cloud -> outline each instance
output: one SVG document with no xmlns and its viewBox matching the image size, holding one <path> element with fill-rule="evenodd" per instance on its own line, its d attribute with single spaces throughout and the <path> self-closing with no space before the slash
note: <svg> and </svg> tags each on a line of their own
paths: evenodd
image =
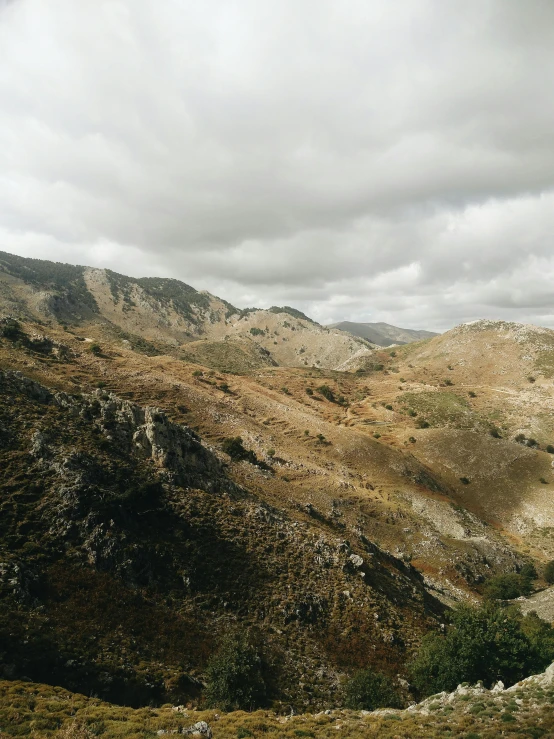
<svg viewBox="0 0 554 739">
<path fill-rule="evenodd" d="M 468 0 L 463 4 L 413 0 L 337 3 L 325 0 L 255 2 L 119 0 L 92 2 L 18 0 L 0 3 L 0 248 L 24 255 L 104 266 L 126 273 L 175 276 L 242 305 L 292 303 L 320 320 L 387 320 L 401 325 L 442 329 L 483 315 L 552 324 L 554 159 L 551 137 L 554 121 L 554 7 L 549 0 L 508 3 L 497 0 Z"/>
</svg>

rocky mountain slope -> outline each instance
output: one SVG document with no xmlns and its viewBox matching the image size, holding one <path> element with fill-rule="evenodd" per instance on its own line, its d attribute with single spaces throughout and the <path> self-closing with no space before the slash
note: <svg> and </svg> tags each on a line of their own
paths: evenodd
<svg viewBox="0 0 554 739">
<path fill-rule="evenodd" d="M 434 332 L 422 330 L 403 329 L 383 322 L 371 323 L 360 323 L 347 321 L 344 321 L 332 324 L 329 324 L 328 328 L 338 329 L 359 337 L 363 338 L 376 345 L 386 347 L 393 345 L 401 345 L 424 339 L 431 338 L 438 335 Z"/>
<path fill-rule="evenodd" d="M 133 279 L 110 271 L 22 258 L 0 251 L 0 313 L 36 321 L 52 320 L 64 325 L 90 325 L 103 337 L 129 343 L 151 354 L 178 353 L 181 346 L 187 357 L 225 369 L 264 366 L 312 366 L 336 368 L 371 355 L 373 346 L 365 340 L 320 326 L 295 309 L 274 307 L 268 310 L 239 310 L 226 301 L 173 279 L 153 278 Z"/>
<path fill-rule="evenodd" d="M 0 581 L 3 603 L 0 620 L 1 668 L 4 677 L 48 681 L 135 705 L 156 701 L 189 699 L 197 693 L 202 670 L 216 637 L 239 620 L 242 628 L 255 627 L 276 653 L 280 668 L 275 692 L 297 706 L 320 702 L 332 692 L 337 676 L 360 658 L 354 651 L 362 649 L 377 663 L 398 669 L 422 629 L 442 614 L 442 605 L 426 592 L 421 574 L 360 535 L 345 540 L 342 529 L 308 511 L 305 520 L 293 519 L 228 477 L 225 462 L 188 427 L 173 422 L 158 408 L 141 407 L 100 389 L 86 395 L 55 392 L 23 375 L 7 371 L 0 374 L 0 416 L 1 450 Z M 250 465 L 259 483 L 273 473 Z"/>
</svg>

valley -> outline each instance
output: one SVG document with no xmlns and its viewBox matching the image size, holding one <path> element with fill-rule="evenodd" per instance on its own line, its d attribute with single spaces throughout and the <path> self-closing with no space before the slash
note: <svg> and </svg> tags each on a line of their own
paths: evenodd
<svg viewBox="0 0 554 739">
<path fill-rule="evenodd" d="M 125 705 L 199 702 L 208 662 L 219 639 L 240 626 L 266 645 L 276 668 L 271 689 L 275 710 L 316 711 L 328 707 L 349 674 L 369 664 L 392 677 L 406 678 L 405 666 L 427 631 L 440 628 L 452 606 L 480 603 L 489 578 L 535 566 L 538 591 L 548 586 L 540 574 L 554 555 L 554 330 L 497 321 L 479 321 L 424 340 L 384 348 L 336 329 L 323 328 L 290 307 L 241 311 L 220 299 L 173 280 L 135 280 L 113 273 L 0 255 L 0 260 L 0 435 L 2 459 L 0 549 L 3 613 L 0 629 L 9 646 L 1 655 L 3 678 L 55 685 Z M 249 456 L 229 456 L 226 445 L 238 436 Z"/>
</svg>

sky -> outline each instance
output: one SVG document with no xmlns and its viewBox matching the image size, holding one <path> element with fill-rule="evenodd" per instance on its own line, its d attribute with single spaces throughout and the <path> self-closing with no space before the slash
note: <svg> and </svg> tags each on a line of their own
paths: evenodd
<svg viewBox="0 0 554 739">
<path fill-rule="evenodd" d="M 0 250 L 31 257 L 109 268 L 128 275 L 174 277 L 242 306 L 292 305 L 319 321 L 384 321 L 406 327 L 439 330 L 483 317 L 554 326 L 554 2 L 548 0 L 205 0 L 0 0 Z"/>
</svg>

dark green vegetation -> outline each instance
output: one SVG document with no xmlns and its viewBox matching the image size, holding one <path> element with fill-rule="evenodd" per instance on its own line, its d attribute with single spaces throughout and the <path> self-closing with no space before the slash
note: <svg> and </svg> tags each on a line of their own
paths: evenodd
<svg viewBox="0 0 554 739">
<path fill-rule="evenodd" d="M 514 573 L 498 574 L 492 577 L 485 583 L 484 590 L 485 595 L 488 599 L 495 600 L 508 600 L 517 598 L 521 596 L 528 596 L 533 590 L 532 581 L 533 577 L 522 573 L 518 574 Z"/>
<path fill-rule="evenodd" d="M 207 706 L 227 711 L 240 710 L 251 710 L 263 706 L 267 699 L 270 667 L 262 655 L 262 648 L 252 642 L 247 634 L 237 633 L 228 635 L 208 662 L 206 673 L 205 701 Z"/>
<path fill-rule="evenodd" d="M 68 689 L 135 706 L 200 699 L 211 658 L 222 635 L 239 622 L 244 629 L 256 627 L 278 661 L 267 684 L 268 699 L 299 707 L 328 705 L 332 699 L 336 670 L 343 674 L 369 663 L 388 672 L 399 672 L 423 630 L 442 617 L 443 607 L 427 594 L 418 571 L 377 548 L 362 536 L 345 543 L 342 531 L 326 520 L 298 524 L 231 481 L 223 465 L 187 427 L 174 424 L 161 411 L 141 408 L 101 390 L 89 395 L 56 393 L 16 373 L 0 372 L 0 598 L 0 669 L 4 677 L 60 684 Z M 353 552 L 364 557 L 364 567 L 353 566 L 350 557 Z M 387 616 L 374 620 L 376 610 Z M 235 440 L 232 449 L 245 448 Z"/>
<path fill-rule="evenodd" d="M 291 316 L 300 320 L 304 320 L 310 323 L 314 324 L 315 322 L 310 318 L 302 312 L 296 309 L 289 306 L 284 306 L 280 307 L 276 306 L 269 307 L 269 311 L 275 314 L 285 313 Z"/>
<path fill-rule="evenodd" d="M 224 440 L 222 444 L 222 451 L 229 455 L 234 461 L 245 461 L 251 464 L 263 467 L 267 469 L 267 465 L 258 459 L 255 453 L 251 450 L 245 448 L 241 437 L 231 437 Z"/>
<path fill-rule="evenodd" d="M 554 660 L 554 629 L 534 614 L 523 616 L 515 609 L 508 609 L 489 603 L 479 608 L 462 607 L 453 612 L 451 623 L 443 636 L 435 633 L 425 636 L 420 649 L 409 667 L 414 686 L 424 695 L 453 690 L 462 682 L 476 683 L 481 680 L 489 687 L 498 680 L 510 685 L 533 673 L 540 672 Z"/>
<path fill-rule="evenodd" d="M 345 707 L 356 710 L 374 710 L 381 707 L 396 708 L 403 708 L 403 702 L 399 694 L 398 688 L 390 677 L 370 669 L 366 669 L 357 672 L 348 682 L 345 691 Z"/>
<path fill-rule="evenodd" d="M 208 309 L 210 305 L 209 297 L 189 285 L 178 280 L 165 278 L 132 278 L 107 270 L 106 271 L 112 293 L 116 304 L 121 300 L 125 310 L 129 310 L 135 305 L 132 295 L 134 286 L 138 285 L 148 297 L 166 307 L 173 307 L 176 312 L 189 320 L 195 321 L 196 316 L 192 308 Z M 231 305 L 227 304 L 228 309 L 237 312 Z"/>
<path fill-rule="evenodd" d="M 20 279 L 40 289 L 54 291 L 58 296 L 59 301 L 75 308 L 80 304 L 97 313 L 98 308 L 94 299 L 88 290 L 84 278 L 84 267 L 35 259 L 23 258 L 0 251 L 0 270 Z"/>
</svg>

